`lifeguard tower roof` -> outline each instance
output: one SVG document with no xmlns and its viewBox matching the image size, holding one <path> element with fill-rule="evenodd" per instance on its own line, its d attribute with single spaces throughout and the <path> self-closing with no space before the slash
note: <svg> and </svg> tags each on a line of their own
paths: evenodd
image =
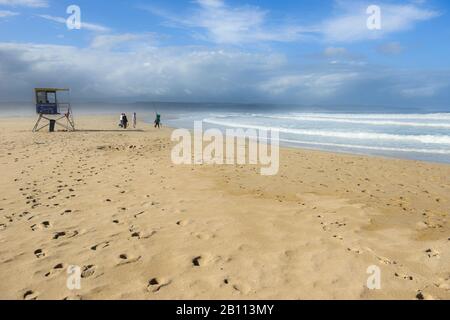
<svg viewBox="0 0 450 320">
<path fill-rule="evenodd" d="M 64 91 L 70 91 L 70 89 L 66 88 L 35 88 L 36 93 L 38 91 L 43 92 L 41 91 L 47 92 Z"/>
</svg>

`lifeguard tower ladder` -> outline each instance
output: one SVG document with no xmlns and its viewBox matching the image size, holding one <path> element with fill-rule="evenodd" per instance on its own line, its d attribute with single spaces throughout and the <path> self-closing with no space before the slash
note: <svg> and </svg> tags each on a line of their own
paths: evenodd
<svg viewBox="0 0 450 320">
<path fill-rule="evenodd" d="M 75 126 L 70 101 L 70 89 L 46 88 L 35 88 L 36 112 L 38 115 L 38 119 L 33 129 L 33 133 L 39 131 L 48 126 L 50 131 L 53 132 L 56 124 L 68 131 L 75 131 Z M 39 126 L 42 120 L 47 121 L 46 125 Z M 64 92 L 66 95 L 66 101 L 63 100 L 61 96 Z"/>
</svg>

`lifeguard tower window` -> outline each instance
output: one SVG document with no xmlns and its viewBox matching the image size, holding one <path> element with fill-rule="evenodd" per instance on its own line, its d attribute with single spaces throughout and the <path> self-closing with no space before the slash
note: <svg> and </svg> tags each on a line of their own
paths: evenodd
<svg viewBox="0 0 450 320">
<path fill-rule="evenodd" d="M 55 104 L 56 102 L 56 93 L 54 92 L 47 92 L 47 103 L 51 104 Z"/>
<path fill-rule="evenodd" d="M 46 102 L 47 97 L 46 96 L 46 92 L 42 91 L 38 91 L 37 94 L 37 103 L 40 104 L 45 104 Z"/>
<path fill-rule="evenodd" d="M 56 91 L 44 90 L 38 90 L 40 91 L 36 91 L 36 98 L 37 102 L 36 109 L 36 113 L 41 114 L 47 114 L 52 115 L 59 114 L 58 103 L 56 95 Z"/>
</svg>

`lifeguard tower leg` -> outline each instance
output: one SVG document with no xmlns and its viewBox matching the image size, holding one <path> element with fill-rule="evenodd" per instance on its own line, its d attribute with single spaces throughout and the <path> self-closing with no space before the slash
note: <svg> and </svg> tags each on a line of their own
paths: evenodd
<svg viewBox="0 0 450 320">
<path fill-rule="evenodd" d="M 33 129 L 33 132 L 36 132 L 40 122 L 42 118 L 42 114 L 40 114 L 36 123 Z"/>
<path fill-rule="evenodd" d="M 69 113 L 67 117 L 68 123 L 69 123 L 72 130 L 73 131 L 75 131 L 75 125 L 73 117 L 71 113 Z"/>
</svg>

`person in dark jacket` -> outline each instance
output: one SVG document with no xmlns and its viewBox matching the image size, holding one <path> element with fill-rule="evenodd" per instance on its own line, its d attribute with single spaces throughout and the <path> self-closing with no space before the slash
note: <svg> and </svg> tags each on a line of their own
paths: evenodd
<svg viewBox="0 0 450 320">
<path fill-rule="evenodd" d="M 155 124 L 155 128 L 160 128 L 161 126 L 161 116 L 160 114 L 156 114 Z"/>
<path fill-rule="evenodd" d="M 123 128 L 126 129 L 127 129 L 128 125 L 128 120 L 126 114 L 123 114 L 122 123 L 123 121 Z"/>
</svg>

